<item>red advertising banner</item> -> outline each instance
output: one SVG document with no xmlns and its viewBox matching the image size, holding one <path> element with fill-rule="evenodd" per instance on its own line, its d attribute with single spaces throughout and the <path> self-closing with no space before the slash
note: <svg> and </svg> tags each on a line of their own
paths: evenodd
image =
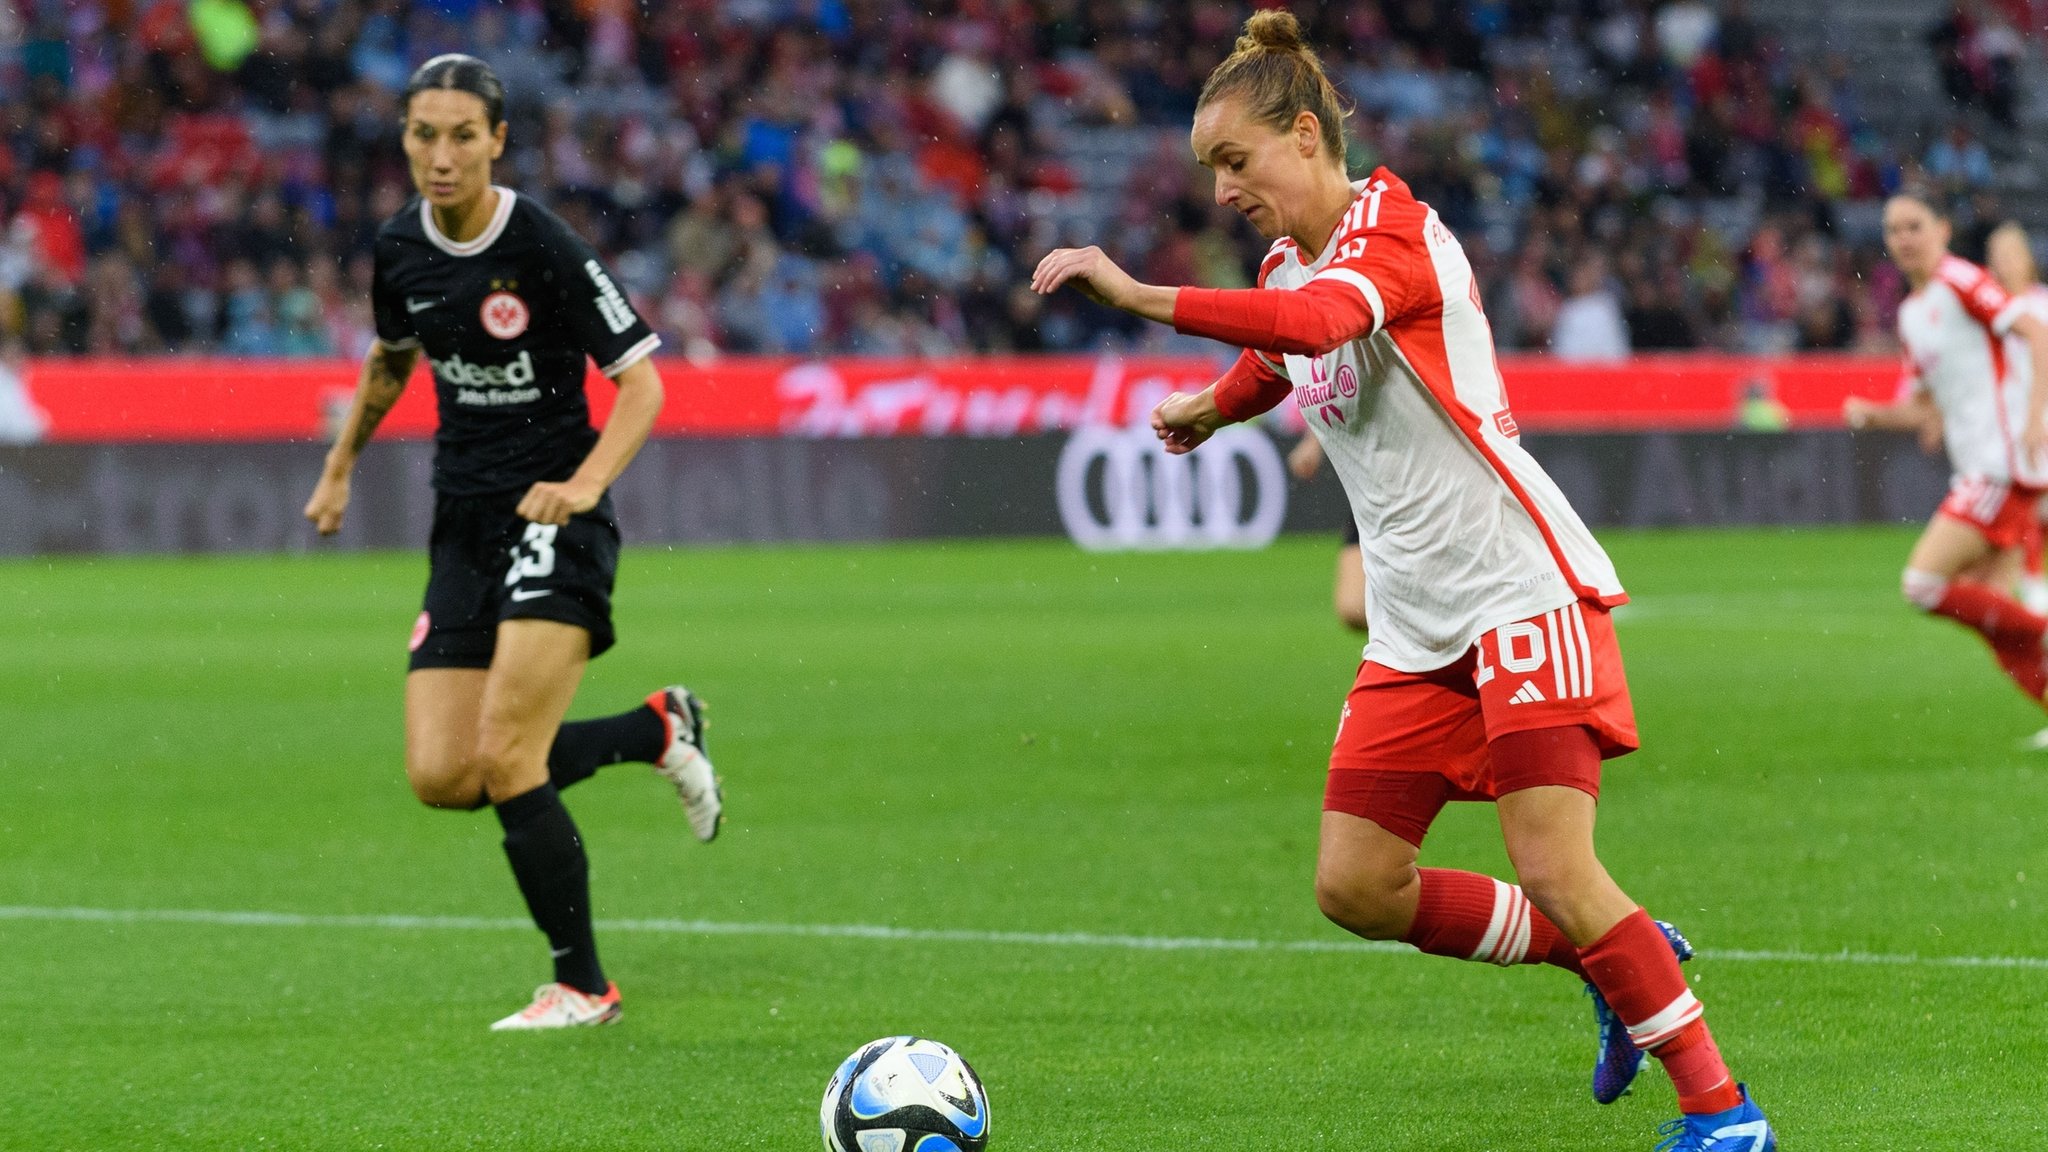
<svg viewBox="0 0 2048 1152">
<path fill-rule="evenodd" d="M 669 395 L 656 432 L 673 436 L 786 435 L 800 437 L 933 436 L 1007 436 L 1133 421 L 1171 390 L 1197 390 L 1213 380 L 1222 365 L 1200 357 L 1009 357 L 938 360 L 725 358 L 709 365 L 666 359 L 658 363 Z M 1837 427 L 1842 400 L 1850 394 L 1890 397 L 1901 371 L 1891 358 L 1817 357 L 1774 359 L 1650 355 L 1615 364 L 1568 364 L 1541 357 L 1507 357 L 1500 362 L 1516 422 L 1527 431 L 1707 430 L 1739 426 L 1747 400 L 1750 423 Z M 324 439 L 345 411 L 357 377 L 357 365 L 336 361 L 52 359 L 32 362 L 24 373 L 33 402 L 50 415 L 49 439 L 68 442 L 155 441 L 201 442 Z M 433 392 L 423 367 L 379 434 L 412 439 L 431 435 L 435 422 Z M 610 408 L 612 386 L 593 372 L 589 391 L 599 421 Z"/>
</svg>

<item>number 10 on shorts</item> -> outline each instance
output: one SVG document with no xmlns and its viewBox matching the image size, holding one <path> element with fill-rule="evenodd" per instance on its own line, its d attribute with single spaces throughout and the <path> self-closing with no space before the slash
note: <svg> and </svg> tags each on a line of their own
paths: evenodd
<svg viewBox="0 0 2048 1152">
<path fill-rule="evenodd" d="M 1500 673 L 1533 679 L 1521 683 L 1510 703 L 1594 698 L 1594 674 L 1600 653 L 1589 634 L 1581 605 L 1573 604 L 1528 620 L 1511 623 L 1494 630 L 1475 647 L 1474 686 L 1487 687 Z M 1605 615 L 1600 613 L 1595 631 L 1607 641 Z M 1538 676 L 1548 665 L 1551 676 Z M 1533 686 L 1536 679 L 1544 681 L 1541 688 Z"/>
<path fill-rule="evenodd" d="M 543 578 L 554 572 L 556 556 L 553 545 L 559 530 L 559 526 L 534 523 L 528 525 L 520 543 L 510 550 L 511 560 L 504 583 L 509 587 L 528 577 Z"/>
</svg>

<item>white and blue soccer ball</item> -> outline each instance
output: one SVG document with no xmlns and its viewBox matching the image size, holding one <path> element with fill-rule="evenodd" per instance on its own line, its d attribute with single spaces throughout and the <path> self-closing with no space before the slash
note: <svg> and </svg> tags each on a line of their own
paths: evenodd
<svg viewBox="0 0 2048 1152">
<path fill-rule="evenodd" d="M 989 1137 L 989 1107 L 986 1092 L 972 1068 L 949 1046 L 929 1039 L 903 1036 L 878 1039 L 862 1047 L 843 1061 L 828 1083 L 821 1106 L 821 1127 L 827 1152 L 983 1152 Z"/>
</svg>

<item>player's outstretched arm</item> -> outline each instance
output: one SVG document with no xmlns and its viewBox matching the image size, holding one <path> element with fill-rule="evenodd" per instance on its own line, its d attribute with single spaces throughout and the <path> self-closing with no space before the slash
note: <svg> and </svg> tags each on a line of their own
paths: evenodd
<svg viewBox="0 0 2048 1152">
<path fill-rule="evenodd" d="M 1173 324 L 1175 304 L 1181 289 L 1142 284 L 1125 272 L 1097 246 L 1056 249 L 1045 256 L 1035 270 L 1031 285 L 1034 291 L 1046 296 L 1068 284 L 1092 301 L 1162 323 Z"/>
<path fill-rule="evenodd" d="M 615 381 L 619 389 L 615 405 L 595 445 L 574 474 L 567 481 L 535 483 L 525 494 L 515 512 L 533 523 L 563 525 L 574 515 L 592 509 L 645 443 L 664 404 L 665 389 L 657 370 L 650 359 L 642 358 L 620 371 Z"/>
<path fill-rule="evenodd" d="M 304 513 L 321 535 L 331 535 L 340 528 L 350 496 L 350 475 L 362 449 L 368 442 L 383 418 L 398 401 L 418 359 L 418 348 L 393 349 L 378 341 L 365 358 L 356 392 L 335 442 L 327 454 L 323 470 Z"/>
<path fill-rule="evenodd" d="M 1043 258 L 1033 275 L 1032 290 L 1047 295 L 1068 284 L 1093 301 L 1175 327 L 1176 331 L 1270 353 L 1321 356 L 1350 341 L 1371 335 L 1383 325 L 1386 303 L 1360 289 L 1360 283 L 1376 294 L 1384 291 L 1359 274 L 1343 268 L 1313 279 L 1298 290 L 1163 287 L 1138 283 L 1095 246 L 1076 249 L 1056 249 Z"/>
<path fill-rule="evenodd" d="M 1884 403 L 1854 396 L 1845 399 L 1843 408 L 1844 422 L 1853 431 L 1875 430 L 1920 432 L 1932 421 L 1938 421 L 1940 413 L 1926 393 L 1916 391 L 1910 397 L 1894 403 Z"/>
</svg>

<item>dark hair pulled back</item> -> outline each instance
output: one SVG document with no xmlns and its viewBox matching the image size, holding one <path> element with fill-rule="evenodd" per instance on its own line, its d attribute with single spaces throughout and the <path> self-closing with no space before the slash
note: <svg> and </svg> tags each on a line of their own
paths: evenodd
<svg viewBox="0 0 2048 1152">
<path fill-rule="evenodd" d="M 417 68 L 410 78 L 404 91 L 404 107 L 409 110 L 413 96 L 428 90 L 450 90 L 467 92 L 478 97 L 485 105 L 488 126 L 494 130 L 504 119 L 505 92 L 502 83 L 489 64 L 475 57 L 457 53 L 450 53 L 431 58 Z"/>
</svg>

